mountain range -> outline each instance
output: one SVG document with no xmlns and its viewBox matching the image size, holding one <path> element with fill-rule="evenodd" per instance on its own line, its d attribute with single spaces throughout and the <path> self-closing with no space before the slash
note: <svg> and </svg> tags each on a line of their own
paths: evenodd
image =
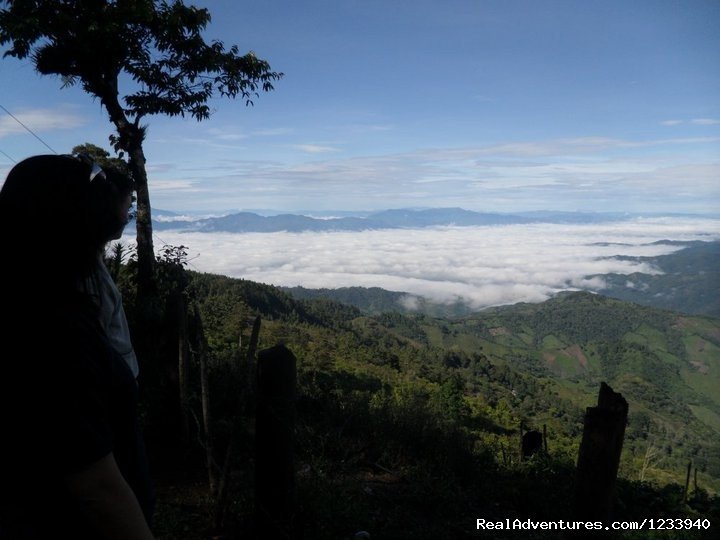
<svg viewBox="0 0 720 540">
<path fill-rule="evenodd" d="M 316 218 L 305 215 L 287 214 L 264 216 L 251 212 L 240 212 L 218 217 L 211 217 L 196 219 L 189 219 L 182 216 L 174 216 L 169 212 L 157 211 L 153 226 L 155 230 L 178 230 L 200 232 L 261 232 L 344 231 L 358 231 L 378 229 L 415 228 L 438 226 L 480 226 L 537 223 L 598 223 L 628 219 L 631 215 L 624 213 L 541 212 L 532 212 L 511 214 L 478 212 L 455 208 L 436 208 L 432 209 L 392 209 L 360 216 L 352 216 L 329 218 Z"/>
</svg>

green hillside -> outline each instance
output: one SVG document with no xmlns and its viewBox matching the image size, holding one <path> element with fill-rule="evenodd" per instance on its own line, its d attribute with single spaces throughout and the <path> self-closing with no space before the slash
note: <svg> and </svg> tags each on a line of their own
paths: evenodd
<svg viewBox="0 0 720 540">
<path fill-rule="evenodd" d="M 684 463 L 691 459 L 703 468 L 715 487 L 720 476 L 720 370 L 720 320 L 703 317 L 689 317 L 670 312 L 643 307 L 588 293 L 566 293 L 542 304 L 514 306 L 487 311 L 472 317 L 451 321 L 427 320 L 426 331 L 432 345 L 464 351 L 483 350 L 494 360 L 543 379 L 548 379 L 561 395 L 572 396 L 572 402 L 590 401 L 600 381 L 606 381 L 629 401 L 631 412 L 622 471 L 629 476 L 633 475 L 640 459 L 649 448 L 662 448 L 663 456 L 657 458 L 658 465 L 655 471 L 644 470 L 643 477 L 671 478 L 678 480 Z"/>
<path fill-rule="evenodd" d="M 283 342 L 298 358 L 296 449 L 298 516 L 303 538 L 345 538 L 364 528 L 387 538 L 473 538 L 475 516 L 567 519 L 585 408 L 595 404 L 600 381 L 606 381 L 629 400 L 630 410 L 618 485 L 617 519 L 685 515 L 716 516 L 720 486 L 720 406 L 717 389 L 720 366 L 720 325 L 717 319 L 683 316 L 586 293 L 566 293 L 542 304 L 521 304 L 454 319 L 392 313 L 365 315 L 357 308 L 324 299 L 298 300 L 276 287 L 214 275 L 185 272 L 172 264 L 160 267 L 169 293 L 155 300 L 155 308 L 142 307 L 134 297 L 133 281 L 122 267 L 120 279 L 140 355 L 154 360 L 145 365 L 144 417 L 149 449 L 159 472 L 159 526 L 164 538 L 198 538 L 212 531 L 213 498 L 207 496 L 200 390 L 199 355 L 205 356 L 214 451 L 220 464 L 232 437 L 242 441 L 223 467 L 232 472 L 225 526 L 252 532 L 253 421 L 245 362 L 253 321 L 260 315 L 259 350 Z M 189 332 L 201 336 L 190 342 L 192 383 L 189 403 L 198 433 L 182 440 L 172 435 L 178 422 L 174 417 L 178 334 L 171 316 L 179 290 L 190 308 Z M 531 428 L 546 432 L 548 452 L 523 462 L 519 457 L 520 432 Z M 690 459 L 698 476 L 688 504 L 683 503 L 684 475 Z M 178 529 L 195 532 L 174 535 Z"/>
<path fill-rule="evenodd" d="M 653 257 L 623 257 L 638 262 L 649 263 L 662 272 L 658 274 L 648 274 L 634 273 L 629 275 L 611 274 L 601 275 L 607 286 L 599 292 L 605 295 L 654 307 L 674 310 L 686 313 L 720 316 L 720 241 L 700 242 L 675 242 L 685 247 L 671 254 Z"/>
</svg>

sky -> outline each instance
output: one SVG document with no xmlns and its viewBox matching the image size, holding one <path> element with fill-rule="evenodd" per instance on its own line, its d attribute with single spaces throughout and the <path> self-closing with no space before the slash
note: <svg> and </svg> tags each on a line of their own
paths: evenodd
<svg viewBox="0 0 720 540">
<path fill-rule="evenodd" d="M 190 119 L 150 117 L 146 146 L 152 206 L 165 210 L 217 214 L 240 209 L 285 212 L 371 211 L 389 208 L 460 207 L 477 211 L 512 212 L 531 210 L 718 213 L 720 197 L 720 3 L 715 0 L 654 1 L 446 0 L 220 0 L 193 3 L 210 9 L 213 19 L 205 34 L 265 59 L 285 77 L 248 107 L 241 101 L 212 100 L 212 119 L 201 123 Z M 66 152 L 84 141 L 106 146 L 111 127 L 101 106 L 78 88 L 62 88 L 59 79 L 37 76 L 29 60 L 0 59 L 0 104 L 40 136 L 41 142 L 0 109 L 0 179 L 16 161 L 37 153 Z"/>
</svg>

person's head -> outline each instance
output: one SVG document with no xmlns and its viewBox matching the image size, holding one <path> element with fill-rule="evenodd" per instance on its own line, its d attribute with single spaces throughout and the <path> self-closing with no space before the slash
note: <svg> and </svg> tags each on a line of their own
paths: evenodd
<svg viewBox="0 0 720 540">
<path fill-rule="evenodd" d="M 133 181 L 128 175 L 113 169 L 109 169 L 105 171 L 106 178 L 113 187 L 112 192 L 114 210 L 113 215 L 116 221 L 115 224 L 109 224 L 109 229 L 110 233 L 107 241 L 117 239 L 121 237 L 124 229 L 131 219 L 130 210 L 135 199 L 133 195 L 135 188 Z"/>
<path fill-rule="evenodd" d="M 73 281 L 87 276 L 92 268 L 97 254 L 117 226 L 115 187 L 89 161 L 66 155 L 41 155 L 26 159 L 13 167 L 0 191 L 0 245 L 7 259 L 2 263 L 4 277 L 11 275 L 20 280 L 39 279 L 42 275 L 47 285 L 70 286 Z"/>
</svg>

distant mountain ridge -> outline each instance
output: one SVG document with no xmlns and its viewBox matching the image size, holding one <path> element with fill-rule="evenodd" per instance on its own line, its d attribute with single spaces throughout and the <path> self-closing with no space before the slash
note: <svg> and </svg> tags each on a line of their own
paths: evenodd
<svg viewBox="0 0 720 540">
<path fill-rule="evenodd" d="M 478 226 L 541 223 L 596 223 L 629 219 L 630 215 L 623 213 L 539 212 L 507 214 L 469 211 L 461 208 L 434 208 L 421 210 L 411 209 L 392 209 L 374 213 L 364 217 L 315 218 L 296 214 L 282 214 L 271 216 L 264 216 L 251 212 L 239 212 L 220 217 L 211 217 L 194 220 L 184 219 L 154 221 L 153 227 L 157 230 L 178 230 L 198 232 L 267 232 L 342 231 L 358 231 L 380 229 L 416 228 L 439 226 Z"/>
<path fill-rule="evenodd" d="M 398 312 L 406 314 L 423 314 L 435 317 L 460 317 L 469 315 L 478 311 L 459 299 L 451 304 L 440 304 L 417 295 L 399 291 L 392 291 L 377 287 L 369 287 L 355 286 L 332 289 L 327 288 L 311 289 L 300 286 L 292 287 L 278 287 L 298 300 L 307 300 L 324 299 L 342 303 L 356 308 L 368 315 L 377 315 L 390 312 Z"/>
<path fill-rule="evenodd" d="M 616 257 L 622 259 L 648 263 L 661 270 L 663 274 L 652 274 L 635 273 L 627 275 L 619 274 L 609 274 L 599 275 L 607 285 L 599 293 L 607 296 L 648 306 L 692 314 L 720 317 L 720 242 L 673 242 L 663 241 L 664 244 L 674 243 L 687 247 L 671 254 L 652 257 Z"/>
</svg>

